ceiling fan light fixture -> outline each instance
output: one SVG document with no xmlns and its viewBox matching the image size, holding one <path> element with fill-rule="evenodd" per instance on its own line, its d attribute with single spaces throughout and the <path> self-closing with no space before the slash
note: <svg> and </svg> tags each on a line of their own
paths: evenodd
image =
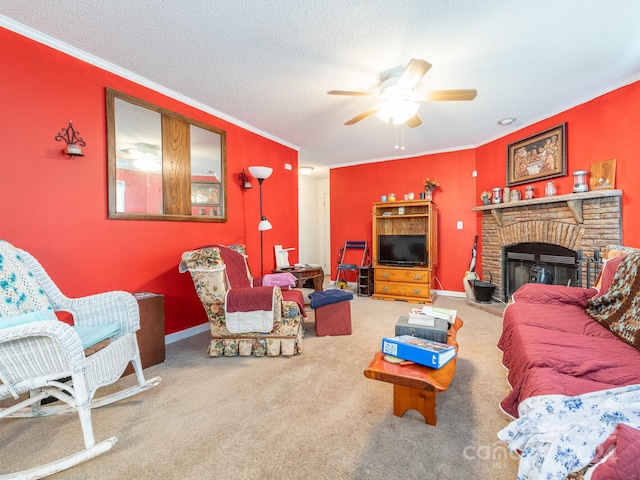
<svg viewBox="0 0 640 480">
<path fill-rule="evenodd" d="M 418 112 L 420 106 L 418 103 L 407 100 L 401 100 L 391 99 L 384 102 L 379 110 L 376 114 L 377 117 L 385 123 L 397 125 L 406 123 L 411 118 Z"/>
</svg>

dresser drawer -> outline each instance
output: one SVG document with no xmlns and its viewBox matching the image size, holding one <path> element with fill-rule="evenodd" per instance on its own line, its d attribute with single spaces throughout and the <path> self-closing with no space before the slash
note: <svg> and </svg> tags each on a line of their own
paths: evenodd
<svg viewBox="0 0 640 480">
<path fill-rule="evenodd" d="M 374 288 L 376 295 L 384 296 L 403 297 L 409 298 L 429 300 L 431 295 L 430 287 L 428 283 L 424 284 L 412 283 L 403 283 L 397 282 L 391 283 L 383 281 L 376 281 L 374 284 Z"/>
<path fill-rule="evenodd" d="M 430 271 L 428 270 L 405 268 L 396 269 L 376 268 L 375 271 L 375 281 L 386 282 L 418 283 L 430 285 Z"/>
</svg>

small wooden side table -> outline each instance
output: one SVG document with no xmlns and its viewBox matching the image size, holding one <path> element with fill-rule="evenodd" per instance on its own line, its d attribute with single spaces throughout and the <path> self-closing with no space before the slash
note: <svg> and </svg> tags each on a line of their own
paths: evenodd
<svg viewBox="0 0 640 480">
<path fill-rule="evenodd" d="M 141 357 L 142 367 L 146 368 L 165 361 L 165 340 L 164 295 L 145 292 L 133 293 L 138 303 L 140 314 L 140 329 L 136 333 Z M 130 364 L 122 375 L 127 375 L 133 372 L 133 368 Z"/>
<path fill-rule="evenodd" d="M 375 355 L 368 368 L 364 371 L 364 375 L 368 378 L 392 383 L 394 390 L 394 415 L 402 417 L 407 410 L 413 409 L 422 414 L 427 424 L 436 426 L 436 393 L 447 390 L 455 373 L 456 365 L 456 357 L 438 370 L 417 364 L 404 365 L 391 363 L 384 360 L 384 356 L 380 350 Z M 458 347 L 456 340 L 456 333 L 464 324 L 458 317 L 449 330 L 447 343 Z"/>
<path fill-rule="evenodd" d="M 314 291 L 323 291 L 324 273 L 323 268 L 319 267 L 301 267 L 277 269 L 272 270 L 272 273 L 291 273 L 297 278 L 297 288 L 301 288 L 306 280 L 313 280 Z"/>
</svg>

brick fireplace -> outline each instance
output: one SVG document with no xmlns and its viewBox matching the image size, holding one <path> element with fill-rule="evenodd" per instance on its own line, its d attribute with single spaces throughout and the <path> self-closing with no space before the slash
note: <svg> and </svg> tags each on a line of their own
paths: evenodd
<svg viewBox="0 0 640 480">
<path fill-rule="evenodd" d="M 482 278 L 488 281 L 490 272 L 492 281 L 496 286 L 494 298 L 501 301 L 507 301 L 504 286 L 504 278 L 506 267 L 504 251 L 506 247 L 529 242 L 556 245 L 576 252 L 581 250 L 590 254 L 595 250 L 603 250 L 605 246 L 622 243 L 621 210 L 622 190 L 605 190 L 556 196 L 475 207 L 473 210 L 482 212 L 481 251 L 482 265 L 476 268 L 477 272 L 483 271 Z"/>
</svg>

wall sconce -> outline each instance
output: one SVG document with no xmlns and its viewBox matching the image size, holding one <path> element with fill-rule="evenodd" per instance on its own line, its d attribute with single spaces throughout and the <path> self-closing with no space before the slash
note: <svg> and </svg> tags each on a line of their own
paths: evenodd
<svg viewBox="0 0 640 480">
<path fill-rule="evenodd" d="M 56 141 L 65 141 L 67 145 L 65 149 L 61 150 L 70 158 L 74 158 L 78 156 L 83 156 L 81 147 L 86 145 L 83 139 L 78 134 L 80 133 L 75 131 L 72 125 L 71 119 L 67 128 L 63 127 L 61 133 L 57 134 L 55 138 Z"/>
<path fill-rule="evenodd" d="M 249 175 L 245 172 L 243 167 L 243 171 L 239 174 L 239 178 L 241 183 L 241 188 L 245 190 L 247 189 L 251 189 L 252 188 L 252 184 Z"/>
<path fill-rule="evenodd" d="M 249 169 L 250 174 L 258 180 L 260 188 L 260 221 L 258 225 L 258 229 L 260 232 L 260 259 L 261 275 L 264 275 L 263 268 L 263 231 L 272 229 L 272 225 L 263 214 L 262 205 L 262 187 L 263 181 L 271 175 L 273 171 L 273 169 L 269 167 L 259 166 L 250 166 Z"/>
</svg>

